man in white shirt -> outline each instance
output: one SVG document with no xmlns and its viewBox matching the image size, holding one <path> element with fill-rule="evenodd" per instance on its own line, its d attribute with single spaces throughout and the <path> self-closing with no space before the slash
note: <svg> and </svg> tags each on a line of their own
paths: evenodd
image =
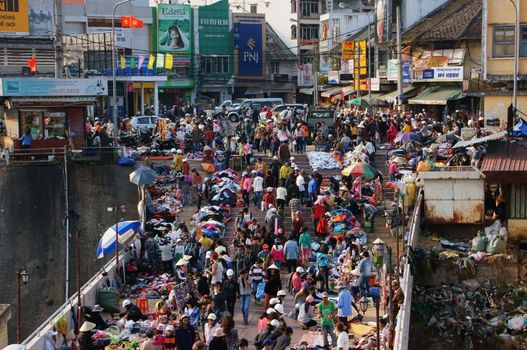
<svg viewBox="0 0 527 350">
<path fill-rule="evenodd" d="M 261 171 L 257 171 L 253 179 L 252 186 L 253 184 L 254 199 L 254 203 L 256 207 L 256 208 L 260 208 L 263 196 L 263 186 L 264 180 L 262 176 Z"/>
<path fill-rule="evenodd" d="M 299 170 L 296 179 L 296 184 L 299 190 L 299 198 L 303 206 L 305 199 L 305 195 L 306 191 L 305 184 L 304 172 L 303 170 Z"/>
<path fill-rule="evenodd" d="M 334 348 L 337 350 L 349 350 L 349 337 L 347 332 L 346 331 L 346 326 L 341 322 L 339 322 L 336 327 L 337 333 L 337 346 Z"/>
</svg>

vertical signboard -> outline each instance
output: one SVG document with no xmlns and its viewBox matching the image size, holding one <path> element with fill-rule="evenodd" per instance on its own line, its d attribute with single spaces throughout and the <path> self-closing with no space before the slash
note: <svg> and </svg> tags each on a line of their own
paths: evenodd
<svg viewBox="0 0 527 350">
<path fill-rule="evenodd" d="M 191 54 L 192 29 L 191 14 L 191 9 L 190 5 L 167 4 L 160 4 L 158 7 L 157 43 L 157 51 L 163 53 Z"/>
<path fill-rule="evenodd" d="M 211 5 L 205 6 L 200 6 L 198 12 L 199 21 L 198 25 L 199 31 L 199 51 L 201 55 L 213 54 L 224 55 L 230 55 L 232 52 L 232 36 L 230 32 L 229 7 L 228 0 L 221 0 Z"/>
<path fill-rule="evenodd" d="M 235 69 L 235 75 L 246 78 L 259 79 L 264 79 L 264 65 L 265 59 L 264 55 L 265 35 L 265 15 L 261 14 L 233 14 L 233 29 Z"/>
<path fill-rule="evenodd" d="M 392 26 L 392 21 L 394 20 L 393 11 L 393 0 L 377 0 L 376 4 L 377 26 L 378 42 L 386 42 L 391 40 Z"/>
</svg>

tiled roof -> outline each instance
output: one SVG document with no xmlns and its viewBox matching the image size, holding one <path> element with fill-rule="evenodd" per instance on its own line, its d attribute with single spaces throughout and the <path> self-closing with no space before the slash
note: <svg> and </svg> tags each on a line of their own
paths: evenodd
<svg viewBox="0 0 527 350">
<path fill-rule="evenodd" d="M 291 50 L 281 39 L 268 23 L 266 25 L 266 35 L 268 39 L 266 44 L 267 50 L 268 55 L 270 55 L 270 59 L 279 61 L 284 60 L 296 60 L 296 56 Z"/>
<path fill-rule="evenodd" d="M 482 0 L 452 0 L 417 23 L 403 34 L 403 42 L 408 43 L 414 42 L 449 41 L 464 39 L 481 39 L 481 22 Z M 479 33 L 478 30 L 478 22 L 479 24 Z"/>
</svg>

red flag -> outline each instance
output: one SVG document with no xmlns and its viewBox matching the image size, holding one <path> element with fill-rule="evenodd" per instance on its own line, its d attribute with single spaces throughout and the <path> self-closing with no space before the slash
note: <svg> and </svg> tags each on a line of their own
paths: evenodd
<svg viewBox="0 0 527 350">
<path fill-rule="evenodd" d="M 36 57 L 34 56 L 32 56 L 32 58 L 28 60 L 27 61 L 28 66 L 29 66 L 32 73 L 36 73 L 37 69 L 37 64 Z"/>
<path fill-rule="evenodd" d="M 134 17 L 135 16 L 130 16 L 130 22 L 131 20 L 130 26 L 133 28 L 142 28 L 143 26 L 143 21 Z"/>
<path fill-rule="evenodd" d="M 129 28 L 131 25 L 131 17 L 126 16 L 122 16 L 121 18 L 122 24 L 123 29 L 125 27 Z"/>
</svg>

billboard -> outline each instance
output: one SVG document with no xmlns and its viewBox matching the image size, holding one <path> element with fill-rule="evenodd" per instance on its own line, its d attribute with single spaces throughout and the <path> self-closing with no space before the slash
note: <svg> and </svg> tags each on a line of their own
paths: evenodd
<svg viewBox="0 0 527 350">
<path fill-rule="evenodd" d="M 157 51 L 163 53 L 171 53 L 186 54 L 190 55 L 192 53 L 191 42 L 193 38 L 192 30 L 191 9 L 190 5 L 168 4 L 159 4 L 158 9 L 157 34 Z"/>
<path fill-rule="evenodd" d="M 2 78 L 0 84 L 0 96 L 51 96 L 104 96 L 108 95 L 108 81 L 105 79 L 65 79 L 43 78 Z"/>
<path fill-rule="evenodd" d="M 233 14 L 233 30 L 235 66 L 235 75 L 239 76 L 248 77 L 255 79 L 263 79 L 265 74 L 264 65 L 265 59 L 264 55 L 265 35 L 265 15 L 261 14 Z"/>
<path fill-rule="evenodd" d="M 28 0 L 0 0 L 0 36 L 12 36 L 29 35 L 30 31 L 29 20 L 29 11 Z"/>
<path fill-rule="evenodd" d="M 53 0 L 29 0 L 29 28 L 31 36 L 48 37 L 52 37 L 54 30 L 54 13 L 53 9 L 54 7 Z"/>
<path fill-rule="evenodd" d="M 432 67 L 425 70 L 419 71 L 413 71 L 413 81 L 420 81 L 424 82 L 426 81 L 433 82 L 437 81 L 450 82 L 459 82 L 463 81 L 463 66 L 448 66 L 446 67 Z"/>
<path fill-rule="evenodd" d="M 229 12 L 229 5 L 227 0 L 222 0 L 208 6 L 200 6 L 198 11 L 199 43 L 199 51 L 201 55 L 214 54 L 222 54 L 231 56 L 232 52 L 232 40 L 230 19 Z"/>
<path fill-rule="evenodd" d="M 377 32 L 379 43 L 390 41 L 392 36 L 392 25 L 395 17 L 393 13 L 393 0 L 377 0 L 376 3 Z"/>
</svg>

